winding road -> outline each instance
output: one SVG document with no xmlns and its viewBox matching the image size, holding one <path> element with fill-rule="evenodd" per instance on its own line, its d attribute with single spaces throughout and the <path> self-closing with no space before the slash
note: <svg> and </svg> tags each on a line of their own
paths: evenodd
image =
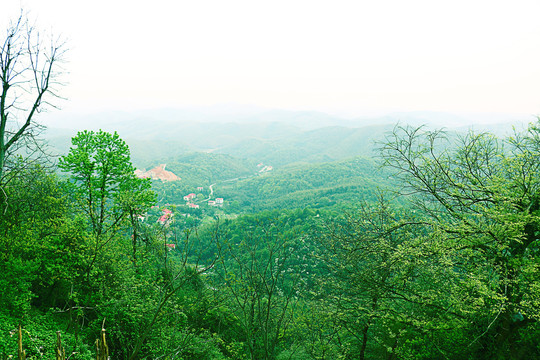
<svg viewBox="0 0 540 360">
<path fill-rule="evenodd" d="M 213 186 L 219 183 L 231 182 L 241 180 L 250 178 L 259 175 L 259 173 L 256 173 L 251 175 L 229 179 L 214 183 L 214 184 L 209 185 L 210 191 L 209 197 L 206 199 L 198 201 L 198 203 L 200 203 L 208 201 L 212 198 L 213 192 L 214 194 Z"/>
</svg>

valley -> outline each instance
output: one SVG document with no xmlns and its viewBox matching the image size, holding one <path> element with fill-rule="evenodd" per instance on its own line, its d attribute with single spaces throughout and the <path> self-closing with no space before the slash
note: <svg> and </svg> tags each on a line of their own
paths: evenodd
<svg viewBox="0 0 540 360">
<path fill-rule="evenodd" d="M 373 1 L 116 1 L 14 0 L 2 2 L 0 21 L 0 299 L 0 360 L 540 360 L 540 119 L 539 115 L 540 1 L 497 2 Z"/>
<path fill-rule="evenodd" d="M 294 360 L 377 358 L 402 359 L 478 359 L 485 353 L 519 360 L 517 346 L 535 352 L 539 297 L 536 290 L 537 234 L 538 128 L 534 123 L 516 136 L 507 136 L 510 125 L 493 126 L 493 133 L 389 123 L 355 127 L 334 123 L 339 120 L 310 113 L 293 115 L 303 119 L 293 126 L 285 120 L 268 122 L 151 123 L 141 120 L 117 121 L 92 125 L 117 127 L 126 139 L 114 131 L 84 130 L 69 139 L 71 130 L 48 129 L 46 136 L 50 151 L 60 156 L 56 166 L 28 165 L 4 188 L 9 201 L 0 225 L 6 240 L 0 241 L 1 269 L 8 276 L 1 277 L 0 322 L 5 328 L 15 328 L 23 313 L 24 327 L 44 349 L 49 335 L 61 328 L 64 346 L 85 360 L 95 356 L 88 345 L 106 322 L 108 347 L 115 358 L 243 359 Z M 14 352 L 15 341 L 0 335 L 0 354 Z M 502 337 L 510 323 L 513 332 Z"/>
</svg>

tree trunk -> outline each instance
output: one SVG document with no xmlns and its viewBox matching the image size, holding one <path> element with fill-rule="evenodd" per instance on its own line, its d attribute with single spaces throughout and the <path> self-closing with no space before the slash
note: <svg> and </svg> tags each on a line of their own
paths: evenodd
<svg viewBox="0 0 540 360">
<path fill-rule="evenodd" d="M 362 330 L 362 345 L 360 350 L 359 359 L 360 360 L 364 360 L 365 358 L 365 353 L 367 346 L 367 341 L 369 326 L 369 322 Z"/>
</svg>

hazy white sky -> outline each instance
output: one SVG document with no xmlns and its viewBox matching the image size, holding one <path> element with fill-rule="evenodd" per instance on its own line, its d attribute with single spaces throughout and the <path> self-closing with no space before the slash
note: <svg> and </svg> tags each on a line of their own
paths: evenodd
<svg viewBox="0 0 540 360">
<path fill-rule="evenodd" d="M 251 0 L 161 0 L 143 1 L 97 0 L 81 2 L 70 0 L 3 0 L 0 25 L 5 27 L 8 18 L 16 16 L 21 6 L 37 19 L 38 26 L 62 34 L 69 39 L 69 84 L 63 92 L 70 100 L 63 108 L 86 108 L 116 107 L 120 109 L 234 103 L 289 109 L 306 109 L 355 114 L 376 110 L 427 110 L 540 114 L 540 0 L 447 0 L 355 0 L 284 0 L 261 1 Z"/>
</svg>

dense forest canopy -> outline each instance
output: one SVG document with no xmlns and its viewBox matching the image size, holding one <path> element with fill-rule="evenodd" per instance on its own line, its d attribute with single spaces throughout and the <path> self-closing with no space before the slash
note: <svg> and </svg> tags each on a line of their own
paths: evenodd
<svg viewBox="0 0 540 360">
<path fill-rule="evenodd" d="M 51 344 L 58 329 L 63 333 L 63 345 L 81 359 L 94 357 L 91 345 L 105 322 L 110 353 L 114 358 L 243 359 L 329 359 L 344 358 L 439 359 L 526 359 L 538 356 L 539 280 L 538 268 L 540 124 L 534 123 L 527 130 L 502 139 L 488 133 L 455 134 L 410 127 L 395 127 L 379 145 L 380 156 L 375 159 L 359 158 L 329 163 L 296 165 L 261 173 L 253 163 L 216 170 L 222 155 L 182 157 L 170 167 L 177 172 L 194 157 L 194 181 L 165 182 L 136 179 L 127 146 L 116 133 L 85 131 L 73 138 L 70 151 L 59 160 L 59 170 L 20 160 L 18 175 L 2 185 L 5 196 L 1 221 L 2 328 L 11 330 L 22 324 L 28 336 L 22 339 L 29 356 L 52 356 Z M 0 352 L 15 355 L 17 343 L 5 334 L 0 339 Z M 201 205 L 194 210 L 179 195 L 190 191 L 200 192 L 190 202 Z M 221 206 L 207 205 L 207 198 L 224 197 Z M 212 197 L 207 185 L 215 180 Z M 207 160 L 209 168 L 196 168 Z"/>
<path fill-rule="evenodd" d="M 410 126 L 360 128 L 330 127 L 299 132 L 292 127 L 266 126 L 263 137 L 260 123 L 243 141 L 230 142 L 238 127 L 223 125 L 206 152 L 181 147 L 156 155 L 141 152 L 136 160 L 139 168 L 164 164 L 181 179 L 169 182 L 137 178 L 129 146 L 116 131 L 85 130 L 78 132 L 55 164 L 40 145 L 35 117 L 55 83 L 54 70 L 63 45 L 53 46 L 45 64 L 37 69 L 33 49 L 20 45 L 34 42 L 20 22 L 11 27 L 0 54 L 0 79 L 3 85 L 0 106 L 0 358 L 39 359 L 193 359 L 277 360 L 338 359 L 540 359 L 540 120 L 505 137 L 486 132 L 457 132 Z M 20 74 L 28 74 L 37 84 L 37 96 L 25 107 L 17 102 L 24 99 L 10 93 Z M 12 116 L 12 108 L 28 109 L 20 122 Z M 25 63 L 24 72 L 12 65 Z"/>
</svg>

